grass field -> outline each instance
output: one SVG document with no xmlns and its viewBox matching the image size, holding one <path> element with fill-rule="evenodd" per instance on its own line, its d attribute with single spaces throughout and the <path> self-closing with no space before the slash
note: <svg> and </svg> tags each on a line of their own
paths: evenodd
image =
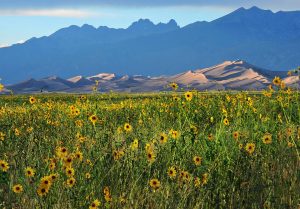
<svg viewBox="0 0 300 209">
<path fill-rule="evenodd" d="M 284 89 L 253 93 L 241 92 L 202 93 L 194 91 L 183 93 L 162 93 L 141 95 L 121 94 L 62 95 L 6 96 L 0 97 L 0 208 L 43 208 L 67 209 L 72 208 L 248 208 L 300 208 L 300 93 Z"/>
</svg>

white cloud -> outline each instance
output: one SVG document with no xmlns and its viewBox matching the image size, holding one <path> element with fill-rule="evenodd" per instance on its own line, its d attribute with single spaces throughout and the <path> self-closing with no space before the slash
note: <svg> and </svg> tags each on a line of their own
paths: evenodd
<svg viewBox="0 0 300 209">
<path fill-rule="evenodd" d="M 0 11 L 0 16 L 39 16 L 58 17 L 65 17 L 80 18 L 87 17 L 96 16 L 96 14 L 92 12 L 83 10 L 71 9 L 3 9 L 1 10 Z"/>
<path fill-rule="evenodd" d="M 9 47 L 15 44 L 22 44 L 26 41 L 25 40 L 22 40 L 18 41 L 12 44 L 0 44 L 0 48 Z"/>
<path fill-rule="evenodd" d="M 0 48 L 9 47 L 11 45 L 5 44 L 0 44 Z"/>
</svg>

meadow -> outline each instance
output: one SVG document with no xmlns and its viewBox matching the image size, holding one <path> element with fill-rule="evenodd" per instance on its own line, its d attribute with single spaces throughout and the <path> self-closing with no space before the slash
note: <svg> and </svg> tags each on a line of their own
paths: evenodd
<svg viewBox="0 0 300 209">
<path fill-rule="evenodd" d="M 176 92 L 177 85 L 173 84 L 174 91 L 149 94 L 139 94 L 95 93 L 86 95 L 56 94 L 42 95 L 9 95 L 0 97 L 0 208 L 28 209 L 33 208 L 53 208 L 57 209 L 82 208 L 234 208 L 300 208 L 300 92 L 292 90 L 275 82 L 271 89 L 261 92 L 200 92 L 194 91 Z"/>
</svg>

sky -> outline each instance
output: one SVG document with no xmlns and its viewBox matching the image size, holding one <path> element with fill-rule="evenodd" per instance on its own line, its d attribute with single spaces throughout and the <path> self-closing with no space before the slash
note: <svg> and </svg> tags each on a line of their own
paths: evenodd
<svg viewBox="0 0 300 209">
<path fill-rule="evenodd" d="M 210 21 L 227 14 L 240 7 L 248 8 L 253 6 L 257 6 L 264 9 L 270 9 L 275 12 L 281 10 L 289 11 L 294 10 L 300 10 L 300 0 L 284 0 L 284 5 L 282 0 L 151 0 L 153 1 L 145 0 L 0 0 L 0 47 L 7 46 L 16 43 L 21 43 L 30 38 L 49 35 L 61 28 L 71 25 L 78 25 L 89 24 L 96 27 L 103 26 L 107 26 L 117 28 L 126 28 L 133 22 L 141 18 L 147 18 L 155 23 L 166 22 L 174 18 L 181 27 L 196 21 Z"/>
</svg>

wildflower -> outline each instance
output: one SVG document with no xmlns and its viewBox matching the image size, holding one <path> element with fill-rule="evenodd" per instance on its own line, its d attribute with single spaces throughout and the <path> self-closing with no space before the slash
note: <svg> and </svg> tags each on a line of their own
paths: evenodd
<svg viewBox="0 0 300 209">
<path fill-rule="evenodd" d="M 293 143 L 288 141 L 288 147 L 290 148 L 294 146 L 294 144 Z"/>
<path fill-rule="evenodd" d="M 49 168 L 50 170 L 54 170 L 56 166 L 56 163 L 55 162 L 51 162 L 49 165 Z"/>
<path fill-rule="evenodd" d="M 188 181 L 190 181 L 190 174 L 186 171 L 184 171 L 183 174 L 183 180 Z"/>
<path fill-rule="evenodd" d="M 286 133 L 287 137 L 293 136 L 292 135 L 293 132 L 291 128 L 287 128 L 286 131 Z"/>
<path fill-rule="evenodd" d="M 150 186 L 155 190 L 159 189 L 160 187 L 160 181 L 157 179 L 151 179 L 149 182 Z"/>
<path fill-rule="evenodd" d="M 131 146 L 130 146 L 132 150 L 136 150 L 138 148 L 139 144 L 139 143 L 138 139 L 134 139 L 134 140 L 131 144 Z"/>
<path fill-rule="evenodd" d="M 15 128 L 15 135 L 18 136 L 20 135 L 20 133 L 19 129 Z"/>
<path fill-rule="evenodd" d="M 33 168 L 29 167 L 28 166 L 25 170 L 25 175 L 28 177 L 33 177 L 35 174 L 35 170 Z"/>
<path fill-rule="evenodd" d="M 83 125 L 83 121 L 81 120 L 77 120 L 76 119 L 75 124 L 77 127 L 82 127 Z"/>
<path fill-rule="evenodd" d="M 211 141 L 213 140 L 213 134 L 210 133 L 208 136 L 208 140 Z"/>
<path fill-rule="evenodd" d="M 56 149 L 56 155 L 60 158 L 65 158 L 68 154 L 68 152 L 66 148 L 64 147 L 59 147 L 57 148 Z"/>
<path fill-rule="evenodd" d="M 127 132 L 131 132 L 132 131 L 132 127 L 129 123 L 125 123 L 124 126 L 124 130 Z"/>
<path fill-rule="evenodd" d="M 237 140 L 238 140 L 239 136 L 239 132 L 237 131 L 236 130 L 233 134 L 234 139 Z"/>
<path fill-rule="evenodd" d="M 200 187 L 201 185 L 201 181 L 199 177 L 196 177 L 194 180 L 194 184 L 196 188 Z"/>
<path fill-rule="evenodd" d="M 243 144 L 239 144 L 239 149 L 241 150 L 243 148 Z"/>
<path fill-rule="evenodd" d="M 91 174 L 90 173 L 86 173 L 85 176 L 86 179 L 90 179 L 91 178 Z"/>
<path fill-rule="evenodd" d="M 175 101 L 179 101 L 181 99 L 179 97 L 175 96 L 173 96 L 173 100 Z"/>
<path fill-rule="evenodd" d="M 36 99 L 32 96 L 30 96 L 29 100 L 30 104 L 34 104 L 36 101 Z"/>
<path fill-rule="evenodd" d="M 89 118 L 89 120 L 93 123 L 91 124 L 95 125 L 98 119 L 96 115 L 91 115 Z"/>
<path fill-rule="evenodd" d="M 194 125 L 190 125 L 190 128 L 193 134 L 197 134 L 198 132 L 198 128 Z"/>
<path fill-rule="evenodd" d="M 223 121 L 224 125 L 228 126 L 229 125 L 229 121 L 226 117 Z"/>
<path fill-rule="evenodd" d="M 253 143 L 247 143 L 245 147 L 245 150 L 250 154 L 252 154 L 254 152 L 255 148 L 255 144 Z"/>
<path fill-rule="evenodd" d="M 42 185 L 40 185 L 37 190 L 38 195 L 41 196 L 45 196 L 49 191 L 49 187 Z"/>
<path fill-rule="evenodd" d="M 178 84 L 177 84 L 173 82 L 173 83 L 170 84 L 170 88 L 171 86 L 173 90 L 177 90 L 178 88 Z"/>
<path fill-rule="evenodd" d="M 65 171 L 66 171 L 66 175 L 69 177 L 73 177 L 75 173 L 75 170 L 71 167 L 67 167 Z"/>
<path fill-rule="evenodd" d="M 185 93 L 185 97 L 187 101 L 191 101 L 193 97 L 193 93 L 190 91 L 189 91 Z"/>
<path fill-rule="evenodd" d="M 91 204 L 89 207 L 89 209 L 96 209 L 100 206 L 101 202 L 97 199 L 95 199 Z"/>
<path fill-rule="evenodd" d="M 201 164 L 202 160 L 202 158 L 198 156 L 195 156 L 193 159 L 195 165 L 198 166 Z"/>
<path fill-rule="evenodd" d="M 112 197 L 110 193 L 109 193 L 105 195 L 104 198 L 106 202 L 111 202 L 112 201 Z"/>
<path fill-rule="evenodd" d="M 105 186 L 103 190 L 104 194 L 105 195 L 110 194 L 110 190 L 108 186 Z"/>
<path fill-rule="evenodd" d="M 67 156 L 64 160 L 64 165 L 67 167 L 71 167 L 72 165 L 73 159 L 72 155 Z"/>
<path fill-rule="evenodd" d="M 5 172 L 9 169 L 9 165 L 6 161 L 2 160 L 0 160 L 0 166 L 3 172 Z"/>
<path fill-rule="evenodd" d="M 170 133 L 173 139 L 177 139 L 179 136 L 179 132 L 175 130 L 172 129 L 171 131 L 170 129 Z"/>
<path fill-rule="evenodd" d="M 5 134 L 2 132 L 0 132 L 0 141 L 4 141 L 6 134 Z"/>
<path fill-rule="evenodd" d="M 16 185 L 14 185 L 12 189 L 13 189 L 13 192 L 18 194 L 23 192 L 23 188 L 22 185 L 18 184 Z"/>
<path fill-rule="evenodd" d="M 58 174 L 51 174 L 48 176 L 52 183 L 54 181 L 58 178 Z"/>
<path fill-rule="evenodd" d="M 165 133 L 161 133 L 160 135 L 160 139 L 159 140 L 161 144 L 165 144 L 167 141 L 167 135 Z"/>
<path fill-rule="evenodd" d="M 272 142 L 272 135 L 270 134 L 266 134 L 262 137 L 264 138 L 262 139 L 264 144 L 271 144 Z"/>
<path fill-rule="evenodd" d="M 155 152 L 148 152 L 147 155 L 147 161 L 148 159 L 149 163 L 153 163 L 155 161 L 156 157 L 157 156 L 153 153 Z"/>
<path fill-rule="evenodd" d="M 206 185 L 208 182 L 208 173 L 204 173 L 202 176 L 202 185 Z"/>
<path fill-rule="evenodd" d="M 3 91 L 4 87 L 4 85 L 0 83 L 0 92 Z"/>
<path fill-rule="evenodd" d="M 281 82 L 281 79 L 280 78 L 276 76 L 273 80 L 273 84 L 277 86 L 280 86 Z"/>
<path fill-rule="evenodd" d="M 82 161 L 83 160 L 83 156 L 82 152 L 78 151 L 76 151 L 75 155 L 76 159 L 79 159 L 77 160 Z"/>
<path fill-rule="evenodd" d="M 177 173 L 175 167 L 172 166 L 171 168 L 170 166 L 167 172 L 168 176 L 171 178 L 175 178 Z"/>
<path fill-rule="evenodd" d="M 154 144 L 152 143 L 147 143 L 145 146 L 146 153 L 147 152 L 153 152 L 155 147 L 154 148 Z"/>
<path fill-rule="evenodd" d="M 74 186 L 76 181 L 75 178 L 71 177 L 72 178 L 67 179 L 66 184 L 67 182 L 67 186 L 71 188 L 72 187 Z"/>
<path fill-rule="evenodd" d="M 50 187 L 52 183 L 52 182 L 49 176 L 46 176 L 42 178 L 41 181 L 40 185 L 46 187 Z"/>
</svg>

